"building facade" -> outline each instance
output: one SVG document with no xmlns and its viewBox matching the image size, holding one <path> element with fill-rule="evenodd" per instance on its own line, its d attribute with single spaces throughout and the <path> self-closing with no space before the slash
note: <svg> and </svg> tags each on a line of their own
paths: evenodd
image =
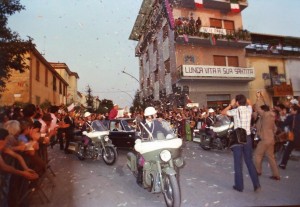
<svg viewBox="0 0 300 207">
<path fill-rule="evenodd" d="M 69 84 L 67 88 L 67 92 L 66 101 L 67 105 L 69 105 L 73 103 L 80 103 L 81 101 L 81 96 L 78 95 L 78 87 L 77 85 L 79 77 L 77 73 L 70 70 L 66 63 L 57 63 L 51 62 L 50 64 L 61 77 Z"/>
<path fill-rule="evenodd" d="M 49 101 L 50 103 L 55 105 L 66 104 L 66 97 L 68 84 L 54 69 L 40 53 L 34 48 L 32 50 L 25 54 L 26 63 L 29 67 L 29 69 L 22 73 L 11 69 L 11 77 L 6 85 L 6 90 L 1 94 L 0 103 L 1 106 L 10 105 L 14 104 L 16 102 L 28 103 L 32 103 L 38 105 L 44 102 Z"/>
<path fill-rule="evenodd" d="M 201 8 L 197 7 L 194 1 L 187 0 L 177 1 L 170 1 L 166 0 L 154 1 L 144 0 L 129 39 L 138 41 L 136 49 L 136 55 L 140 61 L 140 87 L 143 97 L 151 101 L 166 102 L 173 106 L 184 106 L 189 101 L 199 103 L 200 106 L 211 107 L 225 107 L 236 94 L 242 93 L 248 96 L 249 94 L 248 86 L 250 81 L 254 80 L 256 71 L 252 68 L 247 67 L 247 63 L 245 55 L 245 46 L 251 43 L 249 33 L 243 29 L 241 11 L 248 6 L 247 1 L 238 1 L 238 11 L 232 10 L 230 1 L 204 0 L 202 2 Z M 149 8 L 154 8 L 150 11 L 149 12 Z"/>
<path fill-rule="evenodd" d="M 300 65 L 300 38 L 283 36 L 264 34 L 251 33 L 252 44 L 246 47 L 247 66 L 255 68 L 256 72 L 256 76 L 254 81 L 250 82 L 249 89 L 250 98 L 254 100 L 258 90 L 263 92 L 266 104 L 273 105 L 279 102 L 284 102 L 290 98 L 299 96 L 300 82 L 300 75 L 299 71 Z"/>
</svg>

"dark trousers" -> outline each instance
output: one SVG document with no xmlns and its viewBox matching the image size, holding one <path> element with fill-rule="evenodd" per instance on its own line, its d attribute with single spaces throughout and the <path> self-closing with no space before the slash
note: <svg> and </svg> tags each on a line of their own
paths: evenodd
<svg viewBox="0 0 300 207">
<path fill-rule="evenodd" d="M 293 142 L 289 142 L 284 152 L 282 160 L 280 165 L 282 165 L 286 166 L 288 162 L 290 155 L 292 151 L 295 147 L 295 143 Z"/>
<path fill-rule="evenodd" d="M 260 185 L 257 173 L 252 158 L 252 141 L 250 136 L 251 135 L 247 136 L 247 143 L 243 145 L 239 145 L 232 147 L 234 162 L 234 171 L 235 173 L 234 178 L 235 188 L 241 191 L 244 189 L 243 174 L 243 159 L 248 169 L 249 174 L 253 184 L 254 189 L 260 187 Z"/>
<path fill-rule="evenodd" d="M 71 140 L 73 140 L 74 135 L 73 132 L 74 131 L 68 131 L 67 133 L 66 131 L 65 140 L 65 151 L 68 151 L 69 144 Z"/>
</svg>

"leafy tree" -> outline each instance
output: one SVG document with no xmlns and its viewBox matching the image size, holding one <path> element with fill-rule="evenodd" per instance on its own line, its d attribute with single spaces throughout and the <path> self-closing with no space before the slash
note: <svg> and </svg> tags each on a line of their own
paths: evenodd
<svg viewBox="0 0 300 207">
<path fill-rule="evenodd" d="M 130 106 L 130 111 L 131 113 L 143 111 L 146 108 L 145 103 L 141 102 L 139 92 L 137 91 L 134 98 L 133 102 L 133 106 L 131 108 Z"/>
<path fill-rule="evenodd" d="M 94 98 L 92 94 L 92 90 L 90 86 L 88 84 L 86 94 L 87 94 L 86 99 L 87 107 L 89 112 L 93 112 L 94 111 L 93 106 Z"/>
<path fill-rule="evenodd" d="M 24 54 L 28 51 L 34 46 L 32 43 L 32 39 L 30 38 L 26 41 L 21 39 L 18 33 L 11 31 L 11 29 L 7 27 L 8 17 L 12 15 L 17 12 L 19 12 L 26 8 L 20 4 L 20 0 L 1 0 L 0 3 L 0 92 L 4 92 L 6 85 L 6 81 L 11 77 L 10 70 L 12 69 L 23 72 L 29 67 L 25 63 Z"/>
</svg>

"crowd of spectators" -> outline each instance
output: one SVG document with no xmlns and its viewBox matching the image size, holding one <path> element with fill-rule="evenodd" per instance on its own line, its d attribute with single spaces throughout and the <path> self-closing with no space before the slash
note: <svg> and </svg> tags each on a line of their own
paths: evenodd
<svg viewBox="0 0 300 207">
<path fill-rule="evenodd" d="M 90 113 L 88 117 L 84 116 L 84 112 L 76 112 L 73 107 L 67 109 L 57 106 L 52 106 L 43 110 L 39 107 L 32 104 L 28 104 L 22 108 L 14 106 L 3 108 L 0 114 L 0 189 L 0 206 L 19 206 L 21 201 L 23 206 L 29 205 L 29 201 L 24 196 L 28 190 L 38 182 L 47 172 L 49 165 L 48 148 L 53 146 L 58 142 L 60 150 L 64 153 L 69 154 L 68 146 L 74 135 L 74 131 L 80 131 L 84 125 L 86 121 L 101 120 L 106 125 L 111 117 L 109 113 L 103 114 Z M 186 138 L 193 135 L 193 130 L 200 129 L 203 123 L 209 124 L 209 116 L 217 116 L 221 113 L 222 108 L 209 109 L 205 107 L 181 108 L 171 110 L 161 107 L 159 107 L 157 115 L 170 122 L 178 136 L 186 140 L 192 141 L 193 138 Z M 263 111 L 271 110 L 274 114 L 274 121 L 276 124 L 276 131 L 273 136 L 277 137 L 277 142 L 283 142 L 287 140 L 280 140 L 282 132 L 286 132 L 288 127 L 295 132 L 295 141 L 290 143 L 279 168 L 285 169 L 290 155 L 293 149 L 299 147 L 299 129 L 296 127 L 292 128 L 293 123 L 300 124 L 300 117 L 299 104 L 298 100 L 294 99 L 284 104 L 280 103 L 271 108 L 262 108 Z M 124 117 L 143 119 L 143 111 L 130 114 L 126 113 Z M 261 161 L 263 154 L 255 154 L 258 158 L 256 168 L 261 172 Z M 252 125 L 255 127 L 262 113 L 257 116 L 253 113 Z M 276 178 L 280 177 L 274 166 L 274 162 L 273 166 Z M 119 106 L 115 105 L 115 110 Z M 293 116 L 297 118 L 288 118 Z M 257 107 L 252 108 L 257 109 Z"/>
</svg>

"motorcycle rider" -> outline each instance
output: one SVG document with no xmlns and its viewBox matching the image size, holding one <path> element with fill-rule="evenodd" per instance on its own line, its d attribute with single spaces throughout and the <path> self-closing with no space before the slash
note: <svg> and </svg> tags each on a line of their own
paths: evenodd
<svg viewBox="0 0 300 207">
<path fill-rule="evenodd" d="M 216 133 L 209 127 L 214 126 L 214 124 L 215 124 L 217 120 L 216 121 L 216 117 L 214 109 L 210 108 L 208 110 L 208 115 L 205 120 L 206 127 L 205 131 L 207 135 L 211 137 L 212 139 L 210 139 L 210 144 L 212 144 L 213 139 L 214 138 L 216 137 Z"/>
<path fill-rule="evenodd" d="M 163 128 L 162 123 L 158 120 L 160 119 L 156 119 L 157 115 L 157 112 L 154 107 L 147 107 L 144 112 L 144 114 L 145 120 L 141 123 L 148 129 L 146 130 L 145 131 L 144 127 L 141 127 L 142 131 L 141 134 L 142 138 L 150 138 L 151 135 L 153 139 L 154 138 L 157 139 L 158 137 L 158 133 L 160 132 L 164 134 L 164 138 L 165 137 L 168 135 L 168 131 Z M 138 155 L 138 163 L 137 168 L 138 172 L 137 179 L 137 184 L 141 186 L 142 186 L 143 180 L 143 169 L 144 159 L 139 153 Z M 150 135 L 147 131 L 147 130 L 151 133 Z"/>
<path fill-rule="evenodd" d="M 82 131 L 91 132 L 92 130 L 92 117 L 90 112 L 85 112 L 84 114 L 84 118 L 86 119 L 82 126 L 81 131 L 84 132 Z M 89 143 L 91 143 L 91 139 L 85 135 L 83 135 L 82 140 L 84 144 L 84 152 L 86 152 L 86 149 Z"/>
</svg>

